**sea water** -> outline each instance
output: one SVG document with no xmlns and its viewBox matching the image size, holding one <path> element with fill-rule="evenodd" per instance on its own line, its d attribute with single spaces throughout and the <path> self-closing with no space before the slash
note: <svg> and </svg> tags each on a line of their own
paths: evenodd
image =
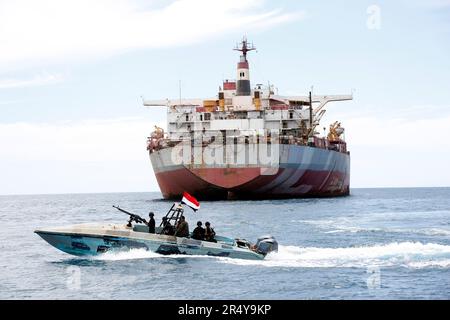
<svg viewBox="0 0 450 320">
<path fill-rule="evenodd" d="M 192 256 L 165 256 L 141 249 L 106 254 L 91 258 L 80 258 L 63 253 L 48 244 L 33 232 L 36 228 L 91 222 L 110 222 L 125 223 L 128 217 L 111 206 L 116 205 L 147 218 L 149 210 L 154 212 L 158 223 L 173 202 L 161 200 L 161 193 L 131 193 L 0 196 L 0 298 L 5 299 L 335 299 L 450 299 L 450 188 L 407 188 L 401 189 L 352 189 L 351 196 L 338 198 L 249 201 L 201 201 L 201 208 L 196 214 L 187 207 L 185 215 L 192 231 L 198 221 L 210 221 L 218 234 L 255 240 L 259 235 L 272 234 L 279 242 L 279 251 L 268 255 L 264 261 L 242 260 L 218 257 Z"/>
</svg>

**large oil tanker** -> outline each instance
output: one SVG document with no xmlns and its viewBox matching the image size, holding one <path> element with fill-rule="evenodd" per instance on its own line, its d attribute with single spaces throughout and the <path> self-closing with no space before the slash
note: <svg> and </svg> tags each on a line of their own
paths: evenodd
<svg viewBox="0 0 450 320">
<path fill-rule="evenodd" d="M 249 64 L 246 54 L 256 48 L 245 39 L 233 49 L 242 52 L 237 67 L 237 80 L 224 80 L 216 97 L 204 99 L 185 99 L 143 100 L 145 107 L 163 106 L 167 108 L 167 130 L 156 127 L 148 139 L 148 150 L 155 175 L 164 198 L 179 198 L 185 191 L 201 199 L 264 199 L 306 197 L 343 196 L 349 194 L 350 176 L 350 155 L 343 137 L 344 130 L 337 121 L 330 125 L 328 132 L 319 133 L 320 121 L 326 111 L 325 106 L 328 102 L 351 100 L 353 95 L 320 95 L 284 96 L 278 95 L 273 85 L 256 84 L 252 89 L 250 82 Z"/>
</svg>

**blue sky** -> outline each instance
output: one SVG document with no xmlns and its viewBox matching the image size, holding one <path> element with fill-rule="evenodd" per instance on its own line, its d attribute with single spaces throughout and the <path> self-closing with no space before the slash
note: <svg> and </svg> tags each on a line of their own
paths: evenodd
<svg viewBox="0 0 450 320">
<path fill-rule="evenodd" d="M 145 148 L 145 141 L 153 125 L 165 123 L 165 109 L 145 109 L 141 104 L 140 96 L 158 99 L 178 96 L 180 79 L 183 97 L 214 97 L 222 79 L 235 77 L 236 52 L 231 50 L 244 34 L 257 46 L 259 52 L 249 54 L 252 84 L 273 82 L 281 94 L 306 94 L 312 85 L 316 94 L 354 93 L 354 101 L 330 104 L 322 125 L 340 120 L 346 129 L 346 136 L 352 155 L 352 187 L 450 186 L 450 170 L 446 169 L 450 158 L 450 0 L 418 1 L 279 1 L 249 0 L 213 1 L 209 0 L 147 1 L 86 1 L 26 0 L 18 1 L 0 0 L 0 172 L 2 179 L 0 194 L 135 191 L 154 191 L 158 189 Z M 378 28 L 371 28 L 374 7 L 379 13 Z"/>
</svg>

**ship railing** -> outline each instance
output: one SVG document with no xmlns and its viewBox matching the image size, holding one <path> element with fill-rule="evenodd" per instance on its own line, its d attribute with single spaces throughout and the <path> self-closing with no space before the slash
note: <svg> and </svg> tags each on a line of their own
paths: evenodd
<svg viewBox="0 0 450 320">
<path fill-rule="evenodd" d="M 314 147 L 319 148 L 335 151 L 343 153 L 347 153 L 347 148 L 346 143 L 345 141 L 341 139 L 335 140 L 331 140 L 327 138 L 315 137 L 314 138 Z"/>
<path fill-rule="evenodd" d="M 290 135 L 284 135 L 280 137 L 280 144 L 292 145 L 307 146 L 323 149 L 335 151 L 343 153 L 348 153 L 347 148 L 346 142 L 340 139 L 332 141 L 326 138 L 314 137 L 314 140 L 312 144 L 308 144 L 307 140 L 303 138 Z"/>
<path fill-rule="evenodd" d="M 275 142 L 273 137 L 269 136 L 258 135 L 254 136 L 227 137 L 224 142 L 223 138 L 216 139 L 214 136 L 207 140 L 202 142 L 202 147 L 206 147 L 214 143 L 221 145 L 226 144 L 230 141 L 234 144 L 270 144 Z M 311 147 L 335 151 L 343 153 L 348 153 L 347 149 L 347 145 L 345 141 L 340 139 L 338 140 L 330 140 L 326 138 L 318 137 L 314 137 L 313 143 L 309 146 Z M 147 149 L 151 152 L 157 151 L 169 147 L 173 147 L 186 140 L 180 139 L 170 139 L 166 136 L 158 139 L 148 137 Z M 290 135 L 279 136 L 278 143 L 288 145 L 308 146 L 307 140 L 301 137 L 297 137 Z M 196 145 L 194 139 L 190 139 L 191 145 Z"/>
</svg>

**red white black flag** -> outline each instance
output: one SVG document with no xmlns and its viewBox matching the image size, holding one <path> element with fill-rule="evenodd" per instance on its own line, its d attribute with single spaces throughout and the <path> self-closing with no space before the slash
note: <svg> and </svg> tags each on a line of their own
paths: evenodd
<svg viewBox="0 0 450 320">
<path fill-rule="evenodd" d="M 193 209 L 195 211 L 197 211 L 200 207 L 200 203 L 197 201 L 198 200 L 186 192 L 185 193 L 184 191 L 182 200 L 181 202 L 187 205 Z"/>
</svg>

